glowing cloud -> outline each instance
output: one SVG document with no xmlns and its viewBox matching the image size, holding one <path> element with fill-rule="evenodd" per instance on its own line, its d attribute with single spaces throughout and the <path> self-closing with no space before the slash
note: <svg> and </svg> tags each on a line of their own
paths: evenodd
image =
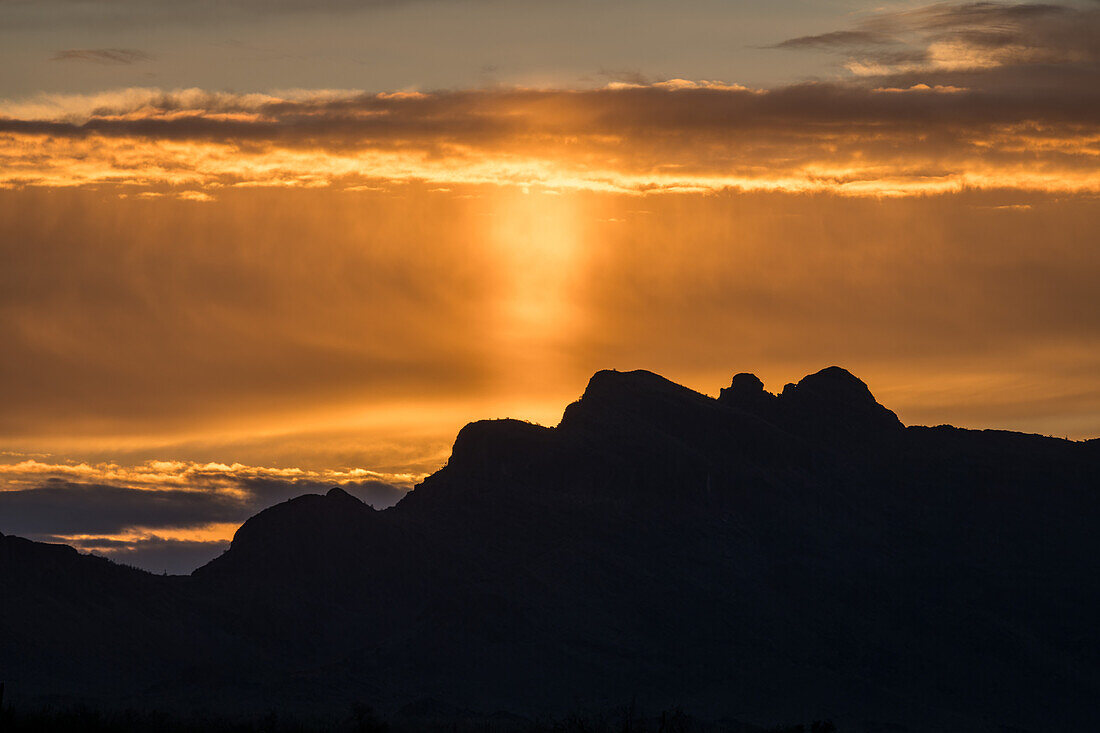
<svg viewBox="0 0 1100 733">
<path fill-rule="evenodd" d="M 204 200 L 226 186 L 376 186 L 391 182 L 422 181 L 438 186 L 486 184 L 629 193 L 736 190 L 805 192 L 822 191 L 861 196 L 906 195 L 997 188 L 1065 192 L 1100 192 L 1100 95 L 1037 98 L 975 91 L 955 85 L 864 86 L 813 84 L 754 91 L 733 84 L 675 81 L 583 91 L 511 89 L 407 94 L 372 94 L 324 91 L 276 96 L 131 89 L 87 98 L 72 95 L 0 105 L 0 184 L 7 187 L 112 185 L 152 190 L 181 189 L 185 198 Z"/>
</svg>

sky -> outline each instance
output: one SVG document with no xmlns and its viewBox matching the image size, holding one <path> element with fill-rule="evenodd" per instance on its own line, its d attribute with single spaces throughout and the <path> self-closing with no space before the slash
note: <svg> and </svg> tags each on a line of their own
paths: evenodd
<svg viewBox="0 0 1100 733">
<path fill-rule="evenodd" d="M 833 363 L 853 371 L 906 423 L 1008 429 L 1079 439 L 1100 437 L 1100 78 L 1100 1 L 1035 4 L 686 1 L 354 0 L 0 0 L 0 532 L 67 544 L 157 572 L 186 573 L 222 552 L 241 522 L 267 505 L 338 484 L 378 508 L 391 505 L 446 460 L 457 429 L 470 420 L 509 416 L 554 426 L 597 369 L 647 369 L 713 396 L 739 371 L 755 372 L 771 392 Z"/>
</svg>

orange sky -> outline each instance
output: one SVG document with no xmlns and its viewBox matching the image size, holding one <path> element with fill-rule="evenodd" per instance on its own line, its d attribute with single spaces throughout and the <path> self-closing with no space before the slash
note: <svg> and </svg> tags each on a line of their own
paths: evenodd
<svg viewBox="0 0 1100 733">
<path fill-rule="evenodd" d="M 1005 190 L 897 198 L 767 193 L 594 194 L 492 186 L 438 187 L 409 183 L 374 191 L 232 189 L 207 202 L 117 195 L 117 190 L 31 188 L 0 193 L 4 241 L 11 243 L 3 337 L 9 347 L 0 427 L 9 446 L 28 451 L 134 450 L 176 442 L 239 440 L 264 434 L 438 430 L 441 440 L 469 418 L 508 414 L 552 423 L 598 368 L 649 368 L 712 394 L 737 370 L 754 370 L 775 390 L 824 364 L 841 363 L 860 375 L 907 421 L 1005 427 L 1085 437 L 1100 432 L 1094 381 L 1100 313 L 1094 306 L 1096 198 Z M 402 470 L 403 456 L 382 461 L 387 469 Z M 236 461 L 235 455 L 208 455 L 202 460 Z M 244 462 L 270 462 L 261 450 Z"/>
<path fill-rule="evenodd" d="M 276 500 L 337 482 L 386 505 L 446 459 L 453 434 L 469 419 L 511 416 L 553 425 L 595 370 L 646 368 L 713 395 L 738 371 L 755 371 L 772 391 L 832 363 L 851 369 L 905 422 L 1004 428 L 1079 438 L 1100 436 L 1100 247 L 1100 101 L 1095 8 L 1069 5 L 1039 12 L 999 3 L 975 9 L 943 5 L 871 13 L 834 31 L 775 40 L 780 52 L 811 51 L 837 57 L 837 73 L 763 88 L 710 80 L 623 78 L 573 87 L 492 85 L 424 92 L 301 90 L 253 93 L 144 87 L 41 92 L 0 100 L 0 527 L 133 558 L 193 541 L 194 558 L 216 549 L 247 514 Z M 98 523 L 61 520 L 92 507 Z"/>
</svg>

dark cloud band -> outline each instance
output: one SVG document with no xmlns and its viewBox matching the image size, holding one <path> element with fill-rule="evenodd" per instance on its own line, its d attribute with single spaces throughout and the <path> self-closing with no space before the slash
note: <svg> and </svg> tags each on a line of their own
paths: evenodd
<svg viewBox="0 0 1100 733">
<path fill-rule="evenodd" d="M 71 49 L 59 51 L 52 57 L 52 61 L 73 61 L 109 65 L 128 65 L 151 60 L 153 56 L 143 51 L 132 49 L 116 49 Z"/>
<path fill-rule="evenodd" d="M 107 484 L 81 483 L 52 477 L 31 488 L 0 491 L 0 514 L 3 533 L 32 536 L 114 535 L 136 527 L 153 530 L 192 528 L 217 523 L 241 523 L 252 514 L 268 506 L 302 494 L 326 492 L 335 483 L 311 480 L 244 477 L 234 482 L 237 487 L 202 489 L 139 489 Z M 339 483 L 344 489 L 379 508 L 394 505 L 407 490 L 381 481 L 352 481 Z"/>
</svg>

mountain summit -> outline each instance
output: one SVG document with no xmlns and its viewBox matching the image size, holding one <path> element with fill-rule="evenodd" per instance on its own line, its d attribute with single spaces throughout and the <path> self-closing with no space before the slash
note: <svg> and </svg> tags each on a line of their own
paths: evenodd
<svg viewBox="0 0 1100 733">
<path fill-rule="evenodd" d="M 741 372 L 713 399 L 646 371 L 596 373 L 554 429 L 508 419 L 473 422 L 459 431 L 449 462 L 392 508 L 377 512 L 339 488 L 277 504 L 245 522 L 226 553 L 186 578 L 152 576 L 67 550 L 0 535 L 0 664 L 11 691 L 26 700 L 89 699 L 129 705 L 267 709 L 274 703 L 323 713 L 362 700 L 385 712 L 413 708 L 428 699 L 452 709 L 505 710 L 526 715 L 602 709 L 642 699 L 657 709 L 680 706 L 700 716 L 765 725 L 801 718 L 833 718 L 843 731 L 1085 730 L 1091 726 L 1100 692 L 1100 643 L 1093 626 L 1100 593 L 1100 442 L 1075 442 L 1015 433 L 904 426 L 855 375 L 831 366 L 770 395 L 756 376 Z"/>
</svg>

